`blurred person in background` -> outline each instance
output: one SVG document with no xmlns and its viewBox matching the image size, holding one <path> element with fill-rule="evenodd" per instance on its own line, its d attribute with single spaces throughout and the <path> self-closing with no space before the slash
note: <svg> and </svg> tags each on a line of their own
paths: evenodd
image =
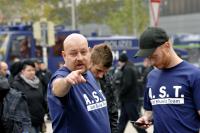
<svg viewBox="0 0 200 133">
<path fill-rule="evenodd" d="M 19 60 L 14 62 L 10 65 L 10 75 L 8 79 L 10 85 L 11 84 L 12 84 L 13 81 L 15 76 L 18 75 L 18 74 L 21 70 L 22 64 L 23 63 Z"/>
<path fill-rule="evenodd" d="M 138 80 L 139 86 L 139 98 L 140 96 L 139 100 L 140 99 L 139 103 L 140 101 L 139 105 L 140 103 L 140 109 L 143 108 L 143 102 L 144 96 L 144 92 L 147 81 L 147 76 L 150 71 L 153 70 L 153 66 L 151 64 L 149 59 L 147 58 L 145 58 L 143 62 L 143 65 L 141 69 L 140 76 Z"/>
<path fill-rule="evenodd" d="M 23 59 L 30 58 L 30 53 L 31 55 L 30 48 L 30 40 L 27 38 L 26 38 L 21 41 L 19 47 L 20 45 L 19 49 L 20 53 L 20 59 Z"/>
<path fill-rule="evenodd" d="M 98 44 L 93 47 L 91 53 L 91 61 L 89 69 L 91 71 L 95 78 L 97 83 L 99 84 L 99 86 L 102 90 L 106 98 L 108 107 L 108 112 L 110 121 L 111 133 L 118 133 L 118 112 L 115 89 L 112 84 L 112 77 L 111 75 L 107 73 L 112 65 L 113 59 L 112 52 L 109 46 L 105 44 Z"/>
<path fill-rule="evenodd" d="M 31 120 L 29 111 L 26 99 L 23 93 L 22 93 L 11 88 L 8 82 L 8 79 L 0 75 L 0 132 L 3 133 L 30 133 L 31 129 Z"/>
<path fill-rule="evenodd" d="M 113 79 L 112 83 L 115 89 L 115 94 L 117 97 L 116 96 L 117 101 L 118 105 L 117 103 L 118 109 L 118 113 L 119 111 L 119 107 L 120 109 L 119 105 L 120 105 L 119 102 L 120 104 L 119 99 L 120 86 L 121 82 L 122 72 L 120 66 L 119 65 L 119 61 L 114 69 L 113 67 L 113 70 L 108 72 L 111 74 L 112 74 L 113 78 Z"/>
<path fill-rule="evenodd" d="M 43 93 L 45 94 L 45 98 L 46 104 L 47 106 L 47 92 L 48 84 L 50 80 L 52 74 L 51 74 L 50 70 L 48 70 L 47 66 L 42 60 L 38 59 L 37 59 L 35 64 L 37 65 L 36 75 L 40 80 L 44 87 Z M 47 111 L 46 109 L 47 116 L 47 120 L 51 120 L 48 109 L 48 107 L 46 107 Z"/>
<path fill-rule="evenodd" d="M 138 73 L 133 63 L 129 61 L 127 55 L 124 53 L 122 53 L 119 57 L 119 66 L 122 73 L 120 81 L 119 96 L 120 108 L 119 127 L 119 133 L 123 133 L 128 122 L 129 121 L 136 121 L 139 117 L 138 106 L 139 108 L 139 99 L 138 84 L 137 79 L 138 81 Z M 132 123 L 132 124 L 136 129 L 138 132 L 139 133 L 145 133 L 147 132 L 143 129 L 139 128 Z"/>
<path fill-rule="evenodd" d="M 3 61 L 0 61 L 0 75 L 6 78 L 10 77 L 9 76 L 9 72 L 7 63 Z"/>
<path fill-rule="evenodd" d="M 37 72 L 36 70 L 36 75 L 41 81 L 45 88 L 47 90 L 48 83 L 50 80 L 52 74 L 51 73 L 49 69 L 48 71 L 47 65 L 41 60 L 37 60 L 38 68 Z M 45 91 L 45 92 L 46 94 L 47 91 Z"/>
<path fill-rule="evenodd" d="M 32 126 L 32 130 L 31 133 L 39 133 L 44 122 L 44 118 L 46 106 L 47 106 L 45 100 L 44 87 L 39 79 L 35 74 L 36 73 L 35 66 L 34 62 L 31 60 L 26 60 L 22 62 L 21 71 L 17 74 L 19 75 L 15 76 L 14 80 L 11 85 L 12 87 L 13 88 L 22 92 L 23 92 L 27 99 L 28 106 L 31 117 Z"/>
<path fill-rule="evenodd" d="M 150 60 L 147 58 L 145 58 L 143 62 L 143 66 L 141 78 L 142 81 L 144 86 L 146 85 L 147 80 L 147 76 L 150 71 L 153 70 L 153 66 L 151 64 Z"/>
</svg>

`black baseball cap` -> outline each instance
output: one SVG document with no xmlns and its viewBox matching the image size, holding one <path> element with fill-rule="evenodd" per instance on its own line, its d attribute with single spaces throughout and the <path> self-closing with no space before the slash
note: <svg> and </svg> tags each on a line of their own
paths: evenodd
<svg viewBox="0 0 200 133">
<path fill-rule="evenodd" d="M 139 52 L 138 50 L 134 57 L 147 57 L 151 55 L 155 50 L 155 49 L 169 40 L 169 38 L 166 32 L 162 28 L 156 27 L 148 27 L 141 35 L 139 41 Z"/>
</svg>

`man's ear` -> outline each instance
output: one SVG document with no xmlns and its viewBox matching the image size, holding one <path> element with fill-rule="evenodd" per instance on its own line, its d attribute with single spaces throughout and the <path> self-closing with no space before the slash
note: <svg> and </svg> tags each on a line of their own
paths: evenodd
<svg viewBox="0 0 200 133">
<path fill-rule="evenodd" d="M 167 40 L 166 45 L 168 48 L 171 47 L 172 47 L 172 45 L 170 41 L 168 41 Z"/>
<path fill-rule="evenodd" d="M 65 57 L 66 55 L 64 51 L 61 51 L 62 56 Z"/>
</svg>

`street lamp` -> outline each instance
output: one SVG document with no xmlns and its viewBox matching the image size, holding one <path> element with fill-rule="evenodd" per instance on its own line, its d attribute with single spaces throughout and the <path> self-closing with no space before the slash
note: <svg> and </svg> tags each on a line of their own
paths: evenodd
<svg viewBox="0 0 200 133">
<path fill-rule="evenodd" d="M 75 12 L 76 0 L 71 0 L 71 10 L 72 24 L 72 30 L 75 30 L 76 28 L 76 19 Z"/>
<path fill-rule="evenodd" d="M 64 4 L 65 9 L 66 8 L 70 7 L 71 9 L 71 26 L 72 30 L 75 30 L 76 28 L 76 14 L 75 10 L 76 4 L 76 0 L 70 0 L 70 2 L 69 4 L 69 0 L 63 0 L 58 3 L 59 8 L 62 8 Z"/>
</svg>

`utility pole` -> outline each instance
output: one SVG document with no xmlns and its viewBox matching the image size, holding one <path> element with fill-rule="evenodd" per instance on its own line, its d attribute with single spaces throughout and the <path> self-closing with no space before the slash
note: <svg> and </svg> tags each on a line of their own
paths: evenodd
<svg viewBox="0 0 200 133">
<path fill-rule="evenodd" d="M 136 37 L 137 35 L 137 22 L 136 17 L 137 13 L 136 4 L 137 2 L 134 0 L 132 0 L 132 12 L 133 26 L 133 32 Z"/>
<path fill-rule="evenodd" d="M 47 49 L 47 31 L 48 27 L 47 29 L 47 24 L 45 21 L 40 23 L 41 29 L 41 42 L 43 54 L 43 60 L 44 62 L 47 66 L 48 68 L 48 64 Z"/>
<path fill-rule="evenodd" d="M 75 11 L 76 5 L 76 0 L 71 0 L 71 20 L 72 30 L 75 30 L 76 28 L 76 9 Z"/>
<path fill-rule="evenodd" d="M 70 8 L 71 12 L 71 29 L 74 30 L 76 29 L 76 0 L 61 0 L 58 4 L 59 8 L 62 8 L 63 7 L 67 9 L 68 8 Z"/>
</svg>

